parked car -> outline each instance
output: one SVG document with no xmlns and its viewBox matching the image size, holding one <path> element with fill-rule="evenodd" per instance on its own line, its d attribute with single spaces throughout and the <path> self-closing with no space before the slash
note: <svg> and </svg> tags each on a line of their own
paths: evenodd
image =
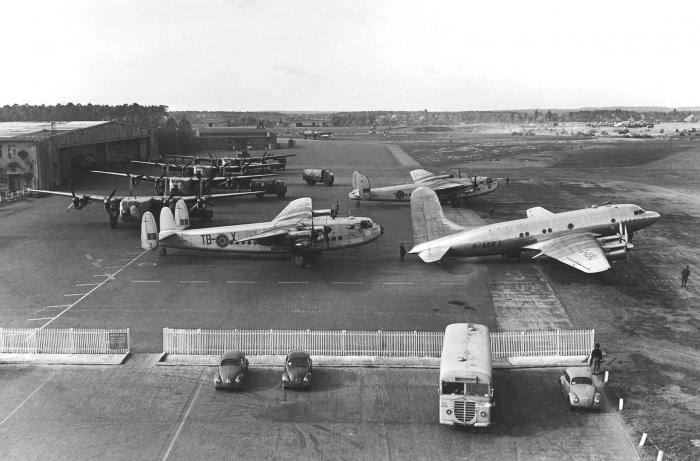
<svg viewBox="0 0 700 461">
<path fill-rule="evenodd" d="M 563 392 L 572 410 L 575 408 L 592 408 L 596 409 L 600 406 L 602 397 L 595 387 L 592 374 L 588 367 L 570 367 L 565 369 L 565 373 L 560 377 L 559 382 Z"/>
<path fill-rule="evenodd" d="M 285 360 L 285 368 L 282 377 L 282 383 L 284 388 L 303 388 L 311 386 L 312 372 L 312 360 L 309 354 L 303 351 L 295 351 L 289 353 Z"/>
<path fill-rule="evenodd" d="M 221 357 L 215 380 L 215 387 L 217 390 L 222 389 L 230 389 L 239 388 L 243 386 L 246 374 L 248 370 L 249 363 L 244 353 L 240 351 L 229 351 L 224 353 Z"/>
</svg>

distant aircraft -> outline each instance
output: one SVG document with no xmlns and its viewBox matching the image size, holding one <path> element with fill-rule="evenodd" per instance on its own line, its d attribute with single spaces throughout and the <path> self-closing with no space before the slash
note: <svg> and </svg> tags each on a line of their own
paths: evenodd
<svg viewBox="0 0 700 461">
<path fill-rule="evenodd" d="M 326 131 L 320 132 L 322 131 L 314 130 L 307 129 L 301 132 L 301 133 L 304 137 L 304 139 L 308 139 L 306 138 L 311 137 L 314 139 L 328 139 L 332 137 L 334 133 L 331 131 Z"/>
<path fill-rule="evenodd" d="M 76 194 L 72 188 L 70 193 L 66 192 L 30 189 L 32 192 L 71 197 L 71 202 L 65 210 L 67 212 L 72 208 L 81 209 L 93 201 L 102 201 L 105 209 L 109 216 L 109 223 L 111 228 L 116 228 L 120 216 L 123 222 L 139 222 L 144 212 L 155 212 L 161 209 L 170 207 L 175 199 L 180 199 L 189 204 L 193 217 L 198 217 L 203 221 L 210 221 L 214 213 L 206 207 L 212 199 L 257 195 L 260 193 L 251 191 L 215 194 L 180 195 L 176 197 L 173 190 L 167 195 L 138 196 L 133 194 L 133 190 L 130 186 L 130 195 L 126 196 L 115 196 L 117 189 L 113 190 L 111 194 L 103 196 L 95 194 Z M 129 176 L 130 185 L 133 186 L 134 177 Z"/>
<path fill-rule="evenodd" d="M 261 156 L 250 156 L 247 150 L 232 156 L 224 156 L 214 157 L 209 153 L 209 167 L 217 168 L 220 174 L 225 174 L 231 172 L 251 173 L 256 172 L 266 172 L 285 169 L 288 157 L 296 156 L 298 154 L 271 154 L 268 150 Z M 197 164 L 201 165 L 202 159 L 195 155 L 171 155 L 168 157 L 190 160 Z"/>
<path fill-rule="evenodd" d="M 353 191 L 348 194 L 349 198 L 356 201 L 356 206 L 360 206 L 360 201 L 380 201 L 409 202 L 412 191 L 421 186 L 429 187 L 437 193 L 441 202 L 448 202 L 454 205 L 467 200 L 468 198 L 493 192 L 499 186 L 498 182 L 489 177 L 481 176 L 475 176 L 457 177 L 452 174 L 436 175 L 422 169 L 417 169 L 410 172 L 413 183 L 391 186 L 371 188 L 369 177 L 358 171 L 354 171 L 352 181 Z"/>
<path fill-rule="evenodd" d="M 609 260 L 628 258 L 628 251 L 634 247 L 630 242 L 633 232 L 653 224 L 661 217 L 658 213 L 644 210 L 637 205 L 629 204 L 607 205 L 559 213 L 553 213 L 541 207 L 527 209 L 527 218 L 475 227 L 463 227 L 446 219 L 435 192 L 425 187 L 420 187 L 411 195 L 411 208 L 415 246 L 408 253 L 417 255 L 425 262 L 437 262 L 446 255 L 467 256 L 479 256 L 501 254 L 519 256 L 522 250 L 536 250 L 540 252 L 534 257 L 548 256 L 586 273 L 596 273 L 610 269 Z"/>
<path fill-rule="evenodd" d="M 312 210 L 312 200 L 307 197 L 291 201 L 272 221 L 268 222 L 186 230 L 189 223 L 186 207 L 178 206 L 175 217 L 169 208 L 165 207 L 160 212 L 160 233 L 158 231 L 153 213 L 144 213 L 141 230 L 141 246 L 145 249 L 155 249 L 161 246 L 161 255 L 167 255 L 167 248 L 176 248 L 218 251 L 236 253 L 285 253 L 292 254 L 294 264 L 300 267 L 306 265 L 308 260 L 328 251 L 354 247 L 374 241 L 383 234 L 383 228 L 368 217 L 338 217 L 329 210 Z"/>
</svg>

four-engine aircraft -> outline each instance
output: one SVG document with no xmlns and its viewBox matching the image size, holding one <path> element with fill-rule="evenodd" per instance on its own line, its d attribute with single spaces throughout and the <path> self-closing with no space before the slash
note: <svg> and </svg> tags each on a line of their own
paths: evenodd
<svg viewBox="0 0 700 461">
<path fill-rule="evenodd" d="M 207 206 L 210 200 L 214 199 L 231 197 L 259 195 L 259 192 L 250 191 L 215 194 L 175 195 L 177 191 L 171 189 L 168 195 L 137 196 L 133 194 L 133 182 L 137 177 L 127 174 L 130 184 L 130 194 L 126 196 L 115 196 L 117 189 L 113 190 L 111 194 L 103 196 L 96 194 L 76 194 L 72 189 L 70 193 L 66 192 L 29 189 L 33 192 L 71 197 L 71 201 L 65 211 L 69 211 L 71 208 L 80 209 L 93 201 L 102 201 L 105 209 L 109 216 L 109 223 L 111 228 L 116 228 L 120 216 L 123 222 L 140 222 L 141 218 L 145 212 L 156 212 L 162 208 L 168 208 L 175 200 L 182 199 L 190 206 L 190 210 L 193 216 L 198 217 L 203 221 L 209 221 L 214 214 Z"/>
<path fill-rule="evenodd" d="M 609 260 L 628 258 L 628 251 L 634 247 L 630 242 L 633 232 L 653 224 L 661 217 L 658 213 L 645 210 L 634 204 L 607 205 L 559 213 L 553 213 L 541 207 L 527 209 L 527 218 L 471 228 L 459 225 L 445 218 L 436 193 L 432 189 L 420 187 L 411 194 L 411 208 L 415 246 L 408 253 L 417 255 L 425 262 L 437 262 L 447 255 L 468 256 L 479 256 L 500 254 L 519 255 L 522 250 L 535 250 L 540 252 L 534 257 L 548 256 L 586 273 L 597 273 L 610 269 Z"/>
<path fill-rule="evenodd" d="M 417 169 L 410 172 L 413 183 L 384 187 L 372 188 L 368 177 L 358 171 L 354 171 L 352 181 L 353 190 L 348 194 L 349 198 L 356 201 L 358 207 L 361 201 L 378 201 L 409 202 L 412 191 L 421 186 L 429 187 L 437 193 L 441 202 L 448 202 L 455 205 L 472 197 L 492 192 L 498 188 L 499 184 L 490 177 L 478 176 L 456 177 L 451 174 L 436 175 L 422 169 Z"/>
<path fill-rule="evenodd" d="M 236 253 L 282 253 L 292 254 L 294 264 L 300 267 L 306 265 L 309 259 L 318 256 L 323 252 L 354 247 L 374 241 L 383 234 L 383 228 L 368 217 L 338 217 L 329 210 L 312 210 L 312 200 L 307 197 L 293 200 L 270 222 L 236 225 L 188 230 L 189 220 L 186 206 L 177 204 L 174 217 L 170 209 L 165 206 L 160 213 L 160 233 L 157 228 L 155 218 L 151 212 L 144 213 L 141 228 L 141 246 L 145 249 L 155 249 L 161 246 L 161 255 L 167 255 L 167 248 L 176 248 L 217 251 Z"/>
</svg>

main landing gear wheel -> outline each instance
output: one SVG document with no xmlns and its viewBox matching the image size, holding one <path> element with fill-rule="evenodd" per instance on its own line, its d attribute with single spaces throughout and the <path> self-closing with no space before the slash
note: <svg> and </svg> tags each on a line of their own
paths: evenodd
<svg viewBox="0 0 700 461">
<path fill-rule="evenodd" d="M 308 263 L 308 259 L 305 255 L 301 254 L 295 254 L 292 260 L 295 266 L 299 267 L 303 267 Z"/>
<path fill-rule="evenodd" d="M 164 246 L 163 248 L 161 248 L 160 252 L 161 256 L 166 256 L 167 254 L 167 250 Z"/>
<path fill-rule="evenodd" d="M 359 200 L 355 202 L 355 206 L 358 207 L 360 206 L 360 202 Z"/>
</svg>

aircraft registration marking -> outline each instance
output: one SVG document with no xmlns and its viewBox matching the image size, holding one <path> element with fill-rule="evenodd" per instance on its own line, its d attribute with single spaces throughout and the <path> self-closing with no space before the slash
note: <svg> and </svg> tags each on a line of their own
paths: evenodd
<svg viewBox="0 0 700 461">
<path fill-rule="evenodd" d="M 485 242 L 473 244 L 472 247 L 473 249 L 482 248 L 491 248 L 501 246 L 502 242 L 500 241 L 493 241 L 489 242 Z"/>
</svg>

